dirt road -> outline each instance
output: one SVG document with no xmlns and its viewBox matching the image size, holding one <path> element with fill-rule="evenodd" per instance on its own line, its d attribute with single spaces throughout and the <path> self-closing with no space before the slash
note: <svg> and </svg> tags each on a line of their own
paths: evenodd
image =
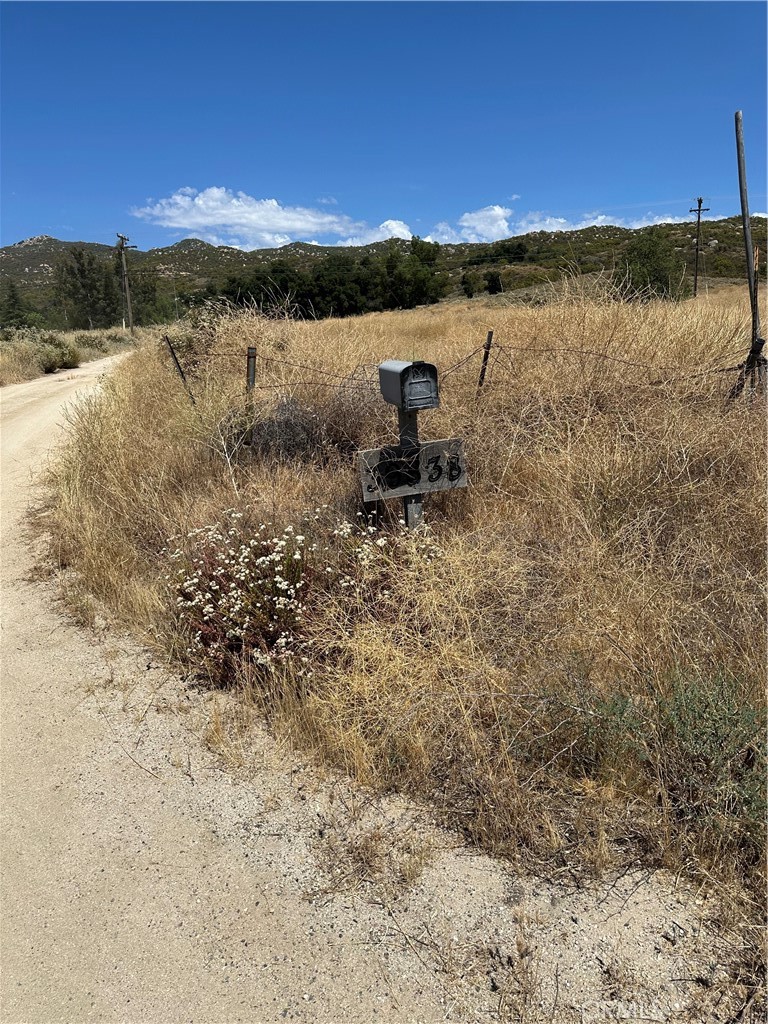
<svg viewBox="0 0 768 1024">
<path fill-rule="evenodd" d="M 311 1021 L 320 1024 L 435 1021 L 672 1019 L 693 1006 L 704 1012 L 694 974 L 707 971 L 715 994 L 724 985 L 716 941 L 702 924 L 702 905 L 663 876 L 631 872 L 591 893 L 515 876 L 506 867 L 468 850 L 404 802 L 367 800 L 334 778 L 321 778 L 263 731 L 226 750 L 228 765 L 200 737 L 213 737 L 219 708 L 216 699 L 171 677 L 131 642 L 80 630 L 58 609 L 55 583 L 32 580 L 34 544 L 22 520 L 31 499 L 31 481 L 57 437 L 65 403 L 92 387 L 111 360 L 1 390 L 2 482 L 1 878 L 2 894 L 0 1019 L 6 1024 L 103 1022 L 145 1024 Z"/>
<path fill-rule="evenodd" d="M 225 821 L 236 802 L 246 818 L 256 817 L 260 802 L 249 788 L 233 801 L 230 781 L 214 770 L 213 757 L 187 735 L 154 735 L 157 751 L 137 750 L 132 701 L 162 703 L 162 686 L 154 678 L 148 694 L 142 675 L 156 676 L 140 653 L 108 650 L 63 618 L 50 585 L 28 581 L 32 561 L 21 517 L 30 500 L 30 474 L 38 469 L 57 433 L 66 401 L 92 387 L 109 359 L 66 374 L 6 388 L 2 393 L 2 937 L 2 1021 L 268 1021 L 294 1018 L 366 1021 L 386 1015 L 387 1003 L 379 971 L 354 947 L 341 948 L 338 935 L 316 933 L 299 885 L 286 890 L 280 857 L 297 858 L 302 851 L 273 849 L 255 858 L 244 845 L 222 839 L 199 805 L 223 800 Z M 419 1019 L 441 1019 L 440 1000 L 398 977 L 392 991 Z M 192 772 L 215 777 L 202 801 Z M 169 750 L 188 773 L 168 768 Z M 306 1012 L 310 999 L 319 1012 Z M 108 678 L 111 692 L 99 692 Z"/>
</svg>

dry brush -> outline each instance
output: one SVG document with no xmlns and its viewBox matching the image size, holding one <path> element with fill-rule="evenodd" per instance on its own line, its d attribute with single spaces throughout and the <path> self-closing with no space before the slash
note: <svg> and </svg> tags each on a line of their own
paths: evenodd
<svg viewBox="0 0 768 1024">
<path fill-rule="evenodd" d="M 58 558 L 78 578 L 83 608 L 96 600 L 215 684 L 238 689 L 242 722 L 248 710 L 368 786 L 397 787 L 430 800 L 446 819 L 483 846 L 508 856 L 596 871 L 633 860 L 707 872 L 754 891 L 762 876 L 765 810 L 763 768 L 765 433 L 761 402 L 723 403 L 733 375 L 708 372 L 737 362 L 746 350 L 746 309 L 727 293 L 708 303 L 626 303 L 573 291 L 540 306 L 501 307 L 469 303 L 335 321 L 302 322 L 213 307 L 173 334 L 197 401 L 192 406 L 161 347 L 146 345 L 73 413 L 70 433 L 52 475 L 52 523 Z M 464 437 L 472 487 L 429 502 L 425 533 L 406 534 L 395 513 L 372 525 L 362 515 L 353 453 L 395 440 L 395 416 L 376 394 L 375 365 L 386 358 L 427 358 L 445 372 L 480 344 L 491 327 L 497 343 L 486 388 L 476 396 L 479 355 L 443 376 L 440 410 L 421 416 L 424 438 Z M 244 394 L 246 346 L 258 349 L 257 388 Z"/>
</svg>

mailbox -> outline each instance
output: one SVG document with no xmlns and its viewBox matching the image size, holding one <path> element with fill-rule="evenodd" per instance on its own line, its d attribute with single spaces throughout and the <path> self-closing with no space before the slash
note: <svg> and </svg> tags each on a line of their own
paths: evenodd
<svg viewBox="0 0 768 1024">
<path fill-rule="evenodd" d="M 439 407 L 438 373 L 435 365 L 421 361 L 412 361 L 389 360 L 379 365 L 379 378 L 381 394 L 387 402 L 397 406 L 406 412 L 415 412 Z"/>
</svg>

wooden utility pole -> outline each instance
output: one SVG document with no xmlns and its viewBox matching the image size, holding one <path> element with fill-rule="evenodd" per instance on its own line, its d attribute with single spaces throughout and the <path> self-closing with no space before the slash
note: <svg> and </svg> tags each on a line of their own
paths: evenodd
<svg viewBox="0 0 768 1024">
<path fill-rule="evenodd" d="M 137 246 L 127 246 L 129 240 L 127 236 L 117 233 L 118 240 L 117 247 L 121 255 L 122 279 L 123 292 L 125 307 L 127 311 L 128 323 L 131 335 L 134 335 L 134 330 L 130 289 L 125 252 L 125 248 L 137 248 Z"/>
<path fill-rule="evenodd" d="M 759 309 L 757 303 L 757 298 L 755 265 L 748 200 L 744 147 L 743 128 L 743 116 L 741 111 L 737 111 L 735 115 L 736 142 L 741 206 L 751 312 L 752 312 L 752 345 L 759 339 L 760 330 Z"/>
<path fill-rule="evenodd" d="M 732 400 L 740 394 L 748 381 L 750 398 L 758 389 L 765 393 L 766 374 L 768 370 L 768 360 L 761 354 L 766 340 L 760 337 L 760 324 L 757 287 L 757 268 L 752 239 L 748 200 L 744 147 L 742 111 L 736 111 L 735 118 L 736 140 L 740 194 L 750 302 L 752 318 L 751 345 L 745 361 L 741 364 L 739 377 L 729 393 L 728 399 Z"/>
<path fill-rule="evenodd" d="M 693 298 L 697 297 L 698 285 L 698 271 L 700 247 L 701 227 L 701 216 L 702 212 L 709 212 L 710 208 L 702 208 L 703 197 L 698 197 L 696 201 L 697 203 L 697 208 L 690 208 L 689 212 L 697 212 L 697 226 L 694 273 Z"/>
</svg>

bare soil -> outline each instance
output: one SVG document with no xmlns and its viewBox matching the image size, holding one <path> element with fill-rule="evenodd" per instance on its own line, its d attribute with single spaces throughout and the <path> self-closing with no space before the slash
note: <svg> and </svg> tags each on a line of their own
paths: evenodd
<svg viewBox="0 0 768 1024">
<path fill-rule="evenodd" d="M 113 360 L 2 389 L 2 632 L 1 743 L 2 815 L 0 835 L 2 902 L 0 1019 L 6 1024 L 101 1021 L 117 1024 L 270 1024 L 287 1020 L 340 1024 L 359 1022 L 453 1022 L 749 1021 L 748 991 L 735 983 L 741 937 L 716 925 L 717 902 L 665 873 L 638 869 L 588 884 L 564 871 L 560 879 L 528 877 L 462 844 L 459 837 L 437 827 L 427 810 L 395 797 L 374 798 L 304 762 L 262 728 L 237 745 L 217 743 L 217 723 L 228 711 L 226 700 L 182 681 L 126 637 L 81 629 L 61 609 L 55 581 L 34 578 L 41 549 L 24 520 L 35 495 L 32 484 L 60 430 L 65 404 L 94 386 Z"/>
</svg>

